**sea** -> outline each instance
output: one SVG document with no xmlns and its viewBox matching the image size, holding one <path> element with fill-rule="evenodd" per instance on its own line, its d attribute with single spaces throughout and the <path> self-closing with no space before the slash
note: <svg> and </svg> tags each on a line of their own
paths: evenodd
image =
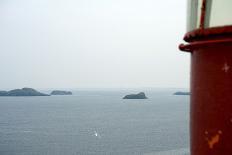
<svg viewBox="0 0 232 155">
<path fill-rule="evenodd" d="M 73 95 L 67 96 L 22 97 L 0 97 L 0 155 L 189 155 L 189 96 L 176 96 L 172 94 L 178 89 L 157 89 L 139 90 L 133 89 L 129 90 L 111 89 L 85 89 L 83 90 L 74 90 Z M 122 99 L 126 94 L 137 93 L 140 91 L 144 91 L 148 99 L 142 100 L 135 99 L 131 100 Z"/>
</svg>

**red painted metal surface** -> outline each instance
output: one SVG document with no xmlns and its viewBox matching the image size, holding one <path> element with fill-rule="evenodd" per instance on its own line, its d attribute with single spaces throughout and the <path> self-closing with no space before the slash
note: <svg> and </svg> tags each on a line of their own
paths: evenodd
<svg viewBox="0 0 232 155">
<path fill-rule="evenodd" d="M 209 46 L 202 45 L 201 47 L 193 51 L 191 55 L 191 113 L 191 117 L 191 155 L 231 155 L 232 153 L 232 85 L 232 42 L 228 43 L 212 44 Z"/>
<path fill-rule="evenodd" d="M 190 43 L 186 45 L 180 45 L 180 49 L 191 53 L 191 106 L 190 111 L 191 149 L 191 155 L 232 155 L 232 27 L 226 27 L 214 28 L 203 30 L 196 30 L 185 35 L 185 40 L 190 41 Z"/>
</svg>

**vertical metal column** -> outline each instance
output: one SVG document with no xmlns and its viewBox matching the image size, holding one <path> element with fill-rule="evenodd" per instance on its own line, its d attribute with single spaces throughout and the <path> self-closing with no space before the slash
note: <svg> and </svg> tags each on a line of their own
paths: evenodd
<svg viewBox="0 0 232 155">
<path fill-rule="evenodd" d="M 190 114 L 191 146 L 191 155 L 232 155 L 232 27 L 219 27 L 221 28 L 211 29 L 206 31 L 202 30 L 197 30 L 187 34 L 185 40 L 189 41 L 189 45 L 180 45 L 180 49 L 182 50 L 191 52 L 191 110 Z"/>
</svg>

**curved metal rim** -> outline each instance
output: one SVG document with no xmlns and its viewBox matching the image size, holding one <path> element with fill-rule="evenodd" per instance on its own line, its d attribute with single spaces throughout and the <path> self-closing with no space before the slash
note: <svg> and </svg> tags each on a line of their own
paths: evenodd
<svg viewBox="0 0 232 155">
<path fill-rule="evenodd" d="M 232 35 L 232 26 L 223 26 L 219 27 L 215 27 L 202 29 L 202 28 L 191 31 L 185 34 L 187 35 L 184 36 L 184 40 L 187 42 L 191 42 L 199 40 L 203 40 L 208 37 L 215 37 L 228 35 Z"/>
<path fill-rule="evenodd" d="M 191 52 L 195 49 L 203 47 L 205 47 L 209 46 L 213 44 L 215 45 L 216 44 L 231 44 L 232 42 L 232 38 L 230 38 L 228 39 L 213 40 L 207 41 L 197 41 L 192 43 L 186 44 L 181 44 L 179 45 L 179 49 L 182 51 Z"/>
</svg>

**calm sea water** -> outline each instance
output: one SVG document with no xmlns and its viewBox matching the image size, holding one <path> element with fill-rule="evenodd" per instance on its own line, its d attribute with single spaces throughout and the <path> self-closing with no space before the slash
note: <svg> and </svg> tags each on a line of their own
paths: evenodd
<svg viewBox="0 0 232 155">
<path fill-rule="evenodd" d="M 144 100 L 122 100 L 123 96 L 133 91 L 110 91 L 76 91 L 73 96 L 28 97 L 0 97 L 0 155 L 138 155 L 142 154 L 149 155 L 182 155 L 187 154 L 189 145 L 189 133 L 188 129 L 189 117 L 189 96 L 172 96 L 173 90 L 160 90 L 144 91 L 150 99 Z"/>
</svg>

